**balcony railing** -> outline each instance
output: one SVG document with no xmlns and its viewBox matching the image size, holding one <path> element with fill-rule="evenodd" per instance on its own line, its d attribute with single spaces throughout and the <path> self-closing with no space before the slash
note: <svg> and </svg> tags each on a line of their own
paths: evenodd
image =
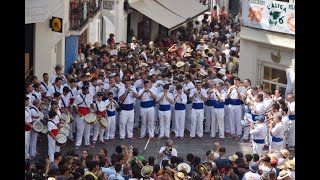
<svg viewBox="0 0 320 180">
<path fill-rule="evenodd" d="M 101 0 L 74 0 L 70 2 L 70 29 L 73 30 L 81 30 L 86 24 L 89 18 L 92 18 L 99 12 L 101 4 Z"/>
</svg>

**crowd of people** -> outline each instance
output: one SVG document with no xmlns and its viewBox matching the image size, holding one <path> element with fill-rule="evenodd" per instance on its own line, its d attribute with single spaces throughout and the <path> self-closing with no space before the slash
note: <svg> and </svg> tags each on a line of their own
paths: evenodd
<svg viewBox="0 0 320 180">
<path fill-rule="evenodd" d="M 240 28 L 237 18 L 229 16 L 224 12 L 219 15 L 215 11 L 209 20 L 206 14 L 201 22 L 188 23 L 186 27 L 173 31 L 167 36 L 160 33 L 156 41 L 137 40 L 137 36 L 132 36 L 132 43 L 115 43 L 114 34 L 111 34 L 107 44 L 94 43 L 78 48 L 78 57 L 64 76 L 62 65 L 55 66 L 53 74 L 44 73 L 41 81 L 35 76 L 29 77 L 26 81 L 25 114 L 25 143 L 26 177 L 41 172 L 49 177 L 73 175 L 73 179 L 85 178 L 102 179 L 187 179 L 187 177 L 194 179 L 248 179 L 246 177 L 276 179 L 294 178 L 294 161 L 288 159 L 289 155 L 288 149 L 294 149 L 295 143 L 295 103 L 293 93 L 283 97 L 283 89 L 277 89 L 273 92 L 269 89 L 264 89 L 262 84 L 253 87 L 249 79 L 242 80 L 238 77 L 240 41 L 239 34 Z M 77 150 L 81 145 L 95 147 L 96 143 L 104 144 L 118 137 L 122 142 L 125 138 L 133 140 L 137 137 L 141 139 L 147 137 L 151 140 L 167 138 L 167 146 L 160 150 L 159 157 L 167 157 L 159 164 L 154 164 L 154 156 L 147 159 L 138 155 L 138 148 L 121 146 L 108 159 L 106 149 L 101 149 L 99 155 L 94 156 L 85 149 L 80 157 L 72 151 L 63 158 L 59 147 L 63 144 L 57 136 L 61 135 L 62 129 L 68 127 L 68 134 L 64 133 L 69 143 L 74 143 Z M 207 152 L 208 159 L 203 163 L 197 155 L 189 154 L 185 162 L 170 145 L 172 139 L 181 140 L 185 138 L 202 140 L 207 132 L 212 139 L 218 136 L 221 142 L 228 138 L 243 142 L 252 142 L 254 156 L 238 153 L 228 158 L 224 157 L 226 150 L 223 146 Z M 39 133 L 48 135 L 48 157 L 37 160 L 35 168 L 28 166 L 28 162 L 37 156 L 37 138 Z M 35 122 L 41 122 L 48 131 L 38 132 L 33 126 Z M 262 156 L 262 148 L 269 148 L 268 156 Z M 135 128 L 139 134 L 133 134 Z M 280 173 L 278 169 L 284 169 Z M 107 125 L 103 124 L 105 119 Z"/>
</svg>

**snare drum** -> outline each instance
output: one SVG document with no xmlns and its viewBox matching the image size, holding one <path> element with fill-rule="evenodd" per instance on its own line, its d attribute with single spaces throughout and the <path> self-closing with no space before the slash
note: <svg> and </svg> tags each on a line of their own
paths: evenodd
<svg viewBox="0 0 320 180">
<path fill-rule="evenodd" d="M 61 133 L 59 133 L 56 137 L 56 145 L 60 146 L 64 146 L 66 144 L 67 140 L 67 136 Z"/>
<path fill-rule="evenodd" d="M 105 128 L 107 128 L 108 124 L 108 120 L 106 118 L 102 117 L 102 118 L 98 120 L 100 125 L 100 127 L 104 129 Z"/>
<path fill-rule="evenodd" d="M 59 133 L 63 134 L 68 137 L 70 132 L 70 129 L 68 127 L 64 126 L 63 126 L 59 129 Z"/>
<path fill-rule="evenodd" d="M 47 125 L 44 125 L 42 130 L 41 133 L 46 134 L 48 133 L 48 129 Z"/>
<path fill-rule="evenodd" d="M 33 128 L 36 132 L 40 132 L 44 129 L 44 125 L 40 122 L 42 121 L 35 121 L 33 124 Z"/>
<path fill-rule="evenodd" d="M 89 124 L 95 124 L 97 120 L 97 117 L 95 113 L 88 113 L 88 114 L 84 116 L 84 121 Z"/>
<path fill-rule="evenodd" d="M 70 123 L 70 117 L 66 114 L 62 114 L 61 117 L 61 119 L 65 121 L 65 123 L 68 123 L 66 124 Z"/>
</svg>

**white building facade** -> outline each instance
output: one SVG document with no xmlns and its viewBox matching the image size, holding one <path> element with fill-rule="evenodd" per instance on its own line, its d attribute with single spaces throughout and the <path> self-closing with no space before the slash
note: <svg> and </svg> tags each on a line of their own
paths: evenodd
<svg viewBox="0 0 320 180">
<path fill-rule="evenodd" d="M 273 91 L 278 88 L 282 88 L 283 95 L 287 94 L 290 92 L 295 92 L 294 84 L 295 62 L 295 49 L 294 20 L 290 22 L 290 27 L 285 23 L 289 22 L 292 18 L 294 19 L 294 4 L 290 4 L 290 8 L 286 2 L 269 2 L 264 0 L 267 12 L 262 12 L 260 16 L 252 17 L 253 22 L 251 22 L 250 12 L 245 12 L 251 7 L 245 4 L 242 8 L 243 17 L 241 21 L 240 46 L 239 71 L 239 77 L 242 79 L 250 79 L 253 85 L 262 84 L 266 88 L 270 89 Z M 275 27 L 269 24 L 275 22 L 272 16 L 268 16 L 271 12 L 279 12 L 282 10 L 276 10 L 277 3 L 282 5 L 287 8 L 282 12 L 284 17 L 282 22 L 279 18 L 275 24 Z M 261 22 L 257 22 L 259 18 Z M 289 13 L 289 9 L 292 11 Z M 257 7 L 258 5 L 253 6 Z"/>
</svg>

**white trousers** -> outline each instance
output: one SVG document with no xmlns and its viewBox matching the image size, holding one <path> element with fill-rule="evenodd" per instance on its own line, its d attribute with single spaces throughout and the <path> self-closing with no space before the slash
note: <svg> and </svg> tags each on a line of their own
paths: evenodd
<svg viewBox="0 0 320 180">
<path fill-rule="evenodd" d="M 103 135 L 105 131 L 105 128 L 101 128 L 100 123 L 98 122 L 94 124 L 93 138 L 92 139 L 93 141 L 97 141 L 98 136 L 99 134 L 99 140 L 102 141 L 103 141 Z"/>
<path fill-rule="evenodd" d="M 191 124 L 190 137 L 195 137 L 195 134 L 199 135 L 198 136 L 198 137 L 202 137 L 203 135 L 203 127 L 204 113 L 204 109 L 193 109 L 192 107 L 192 119 Z"/>
<path fill-rule="evenodd" d="M 191 114 L 192 108 L 192 103 L 188 104 L 186 104 L 185 120 L 185 129 L 188 129 L 186 130 L 191 131 L 191 122 L 192 118 Z"/>
<path fill-rule="evenodd" d="M 211 128 L 210 128 L 211 126 L 212 117 L 211 119 L 212 116 L 211 113 L 212 113 L 211 109 L 213 109 L 213 106 L 209 106 L 205 105 L 204 108 L 205 124 L 205 132 L 209 132 Z"/>
<path fill-rule="evenodd" d="M 224 119 L 225 131 L 226 133 L 230 133 L 231 130 L 230 127 L 231 129 L 230 124 L 230 105 L 225 105 L 224 108 L 225 113 L 224 114 Z"/>
<path fill-rule="evenodd" d="M 108 126 L 106 130 L 105 128 L 105 139 L 114 139 L 115 137 L 116 122 L 114 121 L 116 121 L 116 117 L 115 116 L 111 116 L 111 118 L 109 115 L 108 120 Z"/>
<path fill-rule="evenodd" d="M 59 152 L 60 151 L 60 147 L 56 145 L 56 141 L 57 140 L 53 139 L 53 137 L 48 134 L 47 133 L 48 141 L 48 153 L 50 162 L 52 162 L 53 164 L 54 160 L 54 154 L 55 152 Z"/>
<path fill-rule="evenodd" d="M 31 158 L 30 157 L 29 152 L 30 146 L 31 132 L 32 131 L 25 131 L 25 159 Z"/>
<path fill-rule="evenodd" d="M 289 124 L 287 136 L 287 140 L 286 143 L 291 146 L 295 146 L 295 120 L 289 120 Z"/>
<path fill-rule="evenodd" d="M 37 142 L 38 132 L 37 132 L 32 129 L 30 135 L 30 147 L 29 152 L 30 156 L 34 156 L 32 157 L 36 156 L 37 151 L 36 147 L 37 149 Z"/>
<path fill-rule="evenodd" d="M 172 121 L 171 125 L 172 123 L 171 128 L 171 132 L 172 130 L 175 134 L 176 136 L 178 134 L 177 129 L 176 121 L 175 116 L 175 105 L 171 105 L 171 123 Z"/>
<path fill-rule="evenodd" d="M 133 137 L 133 133 L 134 117 L 134 110 L 126 111 L 128 110 L 121 110 L 120 115 L 119 129 L 120 133 L 120 138 L 125 138 L 126 134 L 126 129 L 127 131 L 127 136 L 128 138 L 132 138 Z"/>
<path fill-rule="evenodd" d="M 272 150 L 270 149 L 274 150 L 274 153 L 277 154 L 278 154 L 280 149 L 281 149 L 283 145 L 283 141 L 279 142 L 275 142 L 271 140 L 270 139 L 270 143 L 269 150 Z"/>
<path fill-rule="evenodd" d="M 253 146 L 253 152 L 254 154 L 258 154 L 259 156 L 260 157 L 261 157 L 262 151 L 263 148 L 265 144 L 264 143 L 260 144 L 261 143 L 255 143 L 254 141 L 252 142 Z"/>
<path fill-rule="evenodd" d="M 134 128 L 138 128 L 139 127 L 140 119 L 140 100 L 138 99 L 135 100 L 134 109 L 135 116 L 134 119 Z"/>
<path fill-rule="evenodd" d="M 211 137 L 215 137 L 217 127 L 219 130 L 219 136 L 220 138 L 224 138 L 225 137 L 224 134 L 224 108 L 215 108 L 211 110 L 211 120 L 212 118 L 211 127 Z"/>
<path fill-rule="evenodd" d="M 244 123 L 240 125 L 246 126 L 251 124 L 250 120 L 249 122 L 249 117 L 252 121 L 252 115 L 248 113 L 245 113 L 244 120 L 243 119 Z M 248 127 L 243 128 L 243 132 L 244 131 L 242 139 L 245 140 L 247 140 L 249 137 L 250 129 L 249 125 Z"/>
<path fill-rule="evenodd" d="M 184 137 L 185 123 L 185 118 L 186 110 L 174 110 L 175 112 L 175 120 L 177 134 L 176 132 L 175 136 L 178 137 Z"/>
<path fill-rule="evenodd" d="M 155 129 L 154 122 L 155 124 L 154 115 L 155 111 L 154 107 L 144 108 L 141 107 L 140 109 L 141 119 L 142 124 L 141 125 L 141 131 L 140 136 L 144 137 L 146 134 L 146 130 L 148 127 L 148 131 L 149 137 L 154 137 L 154 127 Z"/>
<path fill-rule="evenodd" d="M 162 136 L 169 137 L 170 137 L 170 131 L 171 115 L 171 110 L 166 110 L 168 111 L 159 111 L 159 116 L 160 132 L 159 137 L 164 137 Z"/>
<path fill-rule="evenodd" d="M 235 135 L 240 136 L 242 133 L 241 116 L 241 114 L 242 106 L 240 105 L 230 105 L 230 131 L 232 135 Z"/>
<path fill-rule="evenodd" d="M 76 142 L 75 146 L 81 146 L 82 142 L 83 135 L 84 137 L 84 141 L 85 145 L 90 145 L 90 130 L 91 124 L 86 123 L 84 120 L 84 116 L 82 117 L 81 118 L 78 114 L 76 120 L 77 129 Z"/>
</svg>

